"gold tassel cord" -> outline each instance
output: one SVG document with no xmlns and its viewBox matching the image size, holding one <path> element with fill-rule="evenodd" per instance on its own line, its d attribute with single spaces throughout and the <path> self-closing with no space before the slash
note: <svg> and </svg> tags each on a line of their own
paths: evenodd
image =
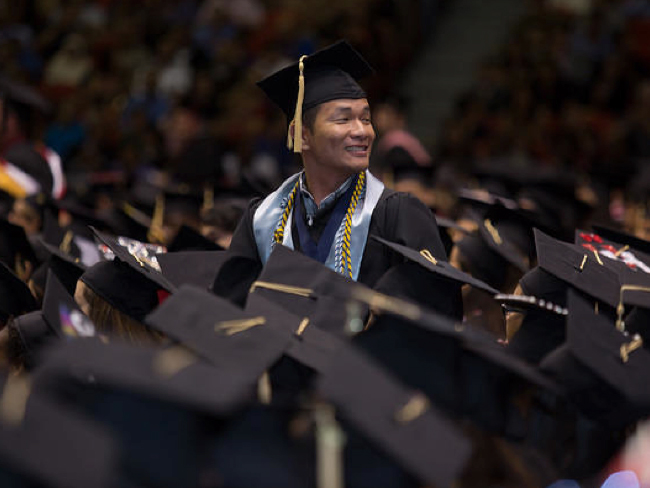
<svg viewBox="0 0 650 488">
<path fill-rule="evenodd" d="M 291 294 L 309 298 L 313 297 L 313 290 L 306 288 L 297 287 L 289 285 L 283 285 L 283 284 L 260 281 L 255 281 L 252 285 L 250 289 L 251 293 L 259 288 L 271 290 L 283 293 Z"/>
<path fill-rule="evenodd" d="M 632 341 L 628 343 L 625 343 L 620 346 L 620 356 L 623 363 L 627 363 L 629 361 L 629 357 L 632 352 L 642 347 L 643 345 L 643 340 L 638 334 L 634 336 Z"/>
<path fill-rule="evenodd" d="M 429 408 L 430 404 L 428 398 L 421 393 L 417 393 L 401 408 L 395 413 L 395 420 L 401 424 L 406 424 L 416 419 L 425 413 Z"/>
<path fill-rule="evenodd" d="M 59 249 L 64 252 L 68 254 L 70 253 L 72 240 L 74 236 L 73 232 L 69 229 L 65 234 L 59 246 Z"/>
<path fill-rule="evenodd" d="M 404 317 L 410 320 L 418 320 L 422 314 L 421 309 L 417 306 L 402 300 L 379 293 L 362 287 L 358 287 L 352 291 L 352 298 L 367 304 L 373 309 L 379 312 L 385 312 L 392 313 L 396 315 Z"/>
<path fill-rule="evenodd" d="M 222 333 L 227 336 L 231 336 L 260 325 L 264 325 L 266 321 L 265 317 L 261 316 L 247 319 L 224 321 L 215 324 L 215 331 Z"/>
<path fill-rule="evenodd" d="M 266 405 L 270 405 L 272 400 L 272 387 L 268 371 L 265 371 L 260 377 L 258 381 L 257 388 L 258 399 L 261 404 Z"/>
<path fill-rule="evenodd" d="M 604 265 L 600 257 L 598 252 L 595 250 L 594 249 L 594 254 L 599 265 L 603 266 Z"/>
<path fill-rule="evenodd" d="M 153 215 L 147 237 L 150 242 L 164 243 L 164 234 L 163 230 L 164 218 L 164 211 L 165 203 L 163 194 L 159 194 L 156 198 L 156 202 Z"/>
<path fill-rule="evenodd" d="M 310 322 L 308 317 L 305 317 L 301 322 L 295 334 L 299 336 L 302 335 L 309 324 Z"/>
<path fill-rule="evenodd" d="M 420 252 L 421 255 L 430 262 L 435 265 L 439 264 L 438 263 L 438 262 L 433 256 L 430 251 L 426 249 L 422 249 Z"/>
<path fill-rule="evenodd" d="M 585 265 L 588 259 L 588 256 L 585 254 L 581 263 L 579 270 L 582 271 L 583 271 Z"/>
<path fill-rule="evenodd" d="M 630 249 L 629 245 L 626 245 L 620 249 L 616 251 L 614 255 L 617 257 L 621 257 L 619 256 L 624 252 L 625 252 Z"/>
<path fill-rule="evenodd" d="M 617 314 L 616 327 L 618 331 L 625 332 L 625 325 L 623 319 L 623 317 L 625 310 L 623 298 L 625 292 L 631 291 L 646 292 L 650 292 L 650 287 L 646 287 L 635 285 L 622 285 L 620 289 L 619 299 L 619 303 L 616 309 Z"/>
<path fill-rule="evenodd" d="M 316 429 L 317 470 L 316 477 L 316 484 L 317 488 L 344 488 L 343 449 L 345 442 L 345 435 L 343 431 L 336 420 L 334 408 L 327 404 L 321 404 L 316 406 L 314 414 Z"/>
<path fill-rule="evenodd" d="M 296 105 L 293 119 L 289 127 L 288 140 L 288 148 L 293 150 L 294 153 L 302 153 L 302 114 L 305 88 L 304 69 L 304 61 L 308 56 L 304 55 L 299 58 L 299 67 L 298 90 Z M 293 126 L 293 137 L 290 133 Z"/>
<path fill-rule="evenodd" d="M 484 224 L 486 228 L 490 234 L 493 240 L 497 245 L 501 245 L 503 241 L 498 231 L 494 226 L 490 219 L 484 219 Z"/>
</svg>

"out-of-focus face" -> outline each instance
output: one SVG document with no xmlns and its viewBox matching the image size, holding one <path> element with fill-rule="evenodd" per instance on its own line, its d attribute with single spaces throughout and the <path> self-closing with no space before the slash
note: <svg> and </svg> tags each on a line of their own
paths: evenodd
<svg viewBox="0 0 650 488">
<path fill-rule="evenodd" d="M 22 199 L 19 199 L 14 202 L 12 209 L 9 213 L 8 218 L 9 222 L 24 228 L 26 234 L 30 236 L 38 233 L 41 227 L 42 222 L 38 212 Z"/>
<path fill-rule="evenodd" d="M 309 164 L 320 169 L 327 169 L 339 174 L 352 175 L 368 168 L 371 150 L 375 137 L 375 133 L 371 122 L 370 109 L 367 99 L 339 99 L 320 104 L 312 129 L 304 128 L 303 157 L 306 166 Z"/>
</svg>

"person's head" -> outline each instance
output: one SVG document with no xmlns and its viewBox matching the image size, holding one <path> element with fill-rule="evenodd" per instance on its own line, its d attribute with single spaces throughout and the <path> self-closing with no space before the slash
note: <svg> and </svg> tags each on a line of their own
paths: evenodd
<svg viewBox="0 0 650 488">
<path fill-rule="evenodd" d="M 277 72 L 260 81 L 258 85 L 274 103 L 281 108 L 290 120 L 288 146 L 296 153 L 301 153 L 306 170 L 325 170 L 344 175 L 353 174 L 367 168 L 371 148 L 375 136 L 370 117 L 370 109 L 366 94 L 356 81 L 372 73 L 372 69 L 358 52 L 345 42 L 339 42 L 309 56 L 302 56 L 300 61 Z"/>
<path fill-rule="evenodd" d="M 143 344 L 160 342 L 161 336 L 143 325 L 144 317 L 158 305 L 158 293 L 159 287 L 126 264 L 118 260 L 101 262 L 87 269 L 77 283 L 74 296 L 75 300 L 81 309 L 93 322 L 98 332 L 111 336 L 115 336 L 130 342 Z"/>
<path fill-rule="evenodd" d="M 375 134 L 371 121 L 370 108 L 366 98 L 360 99 L 339 99 L 325 102 L 311 109 L 310 114 L 303 126 L 302 157 L 306 169 L 312 167 L 329 170 L 346 174 L 353 174 L 366 169 L 369 164 L 370 151 L 375 138 Z"/>
</svg>

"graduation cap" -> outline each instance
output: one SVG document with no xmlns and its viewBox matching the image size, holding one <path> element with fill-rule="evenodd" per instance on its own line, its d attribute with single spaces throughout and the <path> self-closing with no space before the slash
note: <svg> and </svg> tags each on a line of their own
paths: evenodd
<svg viewBox="0 0 650 488">
<path fill-rule="evenodd" d="M 406 384 L 422 391 L 441 408 L 452 414 L 468 417 L 484 428 L 494 431 L 504 431 L 512 417 L 521 415 L 510 402 L 513 396 L 527 388 L 516 390 L 510 389 L 514 384 L 554 392 L 556 387 L 531 367 L 509 354 L 487 334 L 468 326 L 463 326 L 437 314 L 414 308 L 412 304 L 400 300 L 390 306 L 391 312 L 382 312 L 382 303 L 378 300 L 372 310 L 377 310 L 374 320 L 367 330 L 353 338 L 354 342 L 400 378 Z"/>
<path fill-rule="evenodd" d="M 47 261 L 46 265 L 57 277 L 64 285 L 69 294 L 74 295 L 76 284 L 78 280 L 88 267 L 77 257 L 63 251 L 61 249 L 50 244 L 41 239 L 40 245 L 49 253 L 49 257 Z"/>
<path fill-rule="evenodd" d="M 616 328 L 613 320 L 605 315 L 596 313 L 590 303 L 572 290 L 569 294 L 569 313 L 567 321 L 567 341 L 565 345 L 548 355 L 541 363 L 542 370 L 554 376 L 564 387 L 572 399 L 585 414 L 599 422 L 614 428 L 621 428 L 647 416 L 650 411 L 650 396 L 647 389 L 650 356 L 640 336 L 628 334 Z"/>
<path fill-rule="evenodd" d="M 3 324 L 11 317 L 15 317 L 28 312 L 39 309 L 36 301 L 27 285 L 4 264 L 0 262 L 0 318 Z"/>
<path fill-rule="evenodd" d="M 495 295 L 499 291 L 486 283 L 463 272 L 454 267 L 446 261 L 434 257 L 426 250 L 417 251 L 397 243 L 394 243 L 377 236 L 372 236 L 373 239 L 378 241 L 406 258 L 410 261 L 415 262 L 423 268 L 448 281 L 453 283 L 468 284 L 489 294 Z"/>
<path fill-rule="evenodd" d="M 396 265 L 389 269 L 378 281 L 373 288 L 384 294 L 410 300 L 421 305 L 458 320 L 462 320 L 463 310 L 461 288 L 462 284 L 469 284 L 490 294 L 495 294 L 499 292 L 485 283 L 459 270 L 444 260 L 436 258 L 426 249 L 419 251 L 373 236 L 371 237 L 407 259 L 407 262 Z"/>
<path fill-rule="evenodd" d="M 365 286 L 351 280 L 333 271 L 317 261 L 284 246 L 276 246 L 270 255 L 259 276 L 250 289 L 251 294 L 259 294 L 300 317 L 308 317 L 313 324 L 336 335 L 346 336 L 350 333 L 346 328 L 348 320 L 348 310 L 340 304 L 349 299 L 353 290 L 362 288 L 368 290 Z M 366 310 L 360 310 L 359 315 L 366 316 Z"/>
<path fill-rule="evenodd" d="M 356 81 L 374 72 L 364 58 L 345 41 L 340 41 L 309 56 L 301 56 L 299 61 L 277 72 L 258 82 L 258 85 L 274 103 L 280 107 L 295 127 L 293 138 L 289 132 L 288 147 L 298 153 L 302 152 L 302 115 L 310 109 L 320 104 L 337 99 L 357 99 L 366 98 L 366 94 Z"/>
<path fill-rule="evenodd" d="M 443 487 L 451 486 L 462 470 L 471 453 L 472 447 L 470 441 L 446 418 L 435 408 L 424 394 L 404 386 L 394 377 L 362 353 L 349 346 L 342 348 L 319 381 L 318 389 L 322 396 L 336 405 L 341 417 L 366 436 L 372 445 L 385 452 L 405 470 L 423 483 Z M 382 467 L 369 465 L 364 468 L 363 476 L 378 481 L 377 486 L 392 486 L 388 480 L 379 480 L 376 472 L 382 473 Z M 347 469 L 354 470 L 353 464 Z"/>
<path fill-rule="evenodd" d="M 45 347 L 62 338 L 90 337 L 95 335 L 95 328 L 91 321 L 79 308 L 74 299 L 68 292 L 64 286 L 51 271 L 48 271 L 47 283 L 44 296 L 42 309 L 15 318 L 8 326 L 15 332 L 18 344 L 14 344 L 22 354 L 21 361 L 29 370 L 39 363 L 39 355 Z"/>
<path fill-rule="evenodd" d="M 634 305 L 646 308 L 650 308 L 650 293 L 643 289 L 650 283 L 646 274 L 631 271 L 626 265 L 602 256 L 597 250 L 590 250 L 571 244 L 557 240 L 535 229 L 535 237 L 538 259 L 540 268 L 585 294 L 595 298 L 600 302 L 608 305 L 618 311 L 624 304 Z"/>
<path fill-rule="evenodd" d="M 165 249 L 161 247 L 144 243 L 131 239 L 111 236 L 106 233 L 93 229 L 94 234 L 97 240 L 111 251 L 115 258 L 128 265 L 150 281 L 154 283 L 159 287 L 169 292 L 173 292 L 175 288 L 162 274 L 156 256 L 161 251 Z"/>
<path fill-rule="evenodd" d="M 204 363 L 184 348 L 174 347 L 164 349 L 146 348 L 116 343 L 106 344 L 94 338 L 63 343 L 48 352 L 34 379 L 36 386 L 68 404 L 82 410 L 94 419 L 110 428 L 119 444 L 122 456 L 120 471 L 132 484 L 165 487 L 189 487 L 198 485 L 203 459 L 203 447 L 215 433 L 214 428 L 252 399 L 255 382 L 231 369 L 223 370 Z"/>
<path fill-rule="evenodd" d="M 171 283 L 178 287 L 184 284 L 189 284 L 194 285 L 203 289 L 209 289 L 214 282 L 217 272 L 221 267 L 227 258 L 226 252 L 221 250 L 194 250 L 190 251 L 169 252 L 156 256 L 163 274 Z"/>
<path fill-rule="evenodd" d="M 57 488 L 81 488 L 90 487 L 107 488 L 115 484 L 114 471 L 118 461 L 118 452 L 109 432 L 96 423 L 57 403 L 53 399 L 31 387 L 28 379 L 19 377 L 2 379 L 2 393 L 3 414 L 0 423 L 0 485 L 9 487 L 38 486 Z"/>
<path fill-rule="evenodd" d="M 229 302 L 206 291 L 188 285 L 184 285 L 145 319 L 145 323 L 184 345 L 206 360 L 220 367 L 236 369 L 248 375 L 258 378 L 278 359 L 289 346 L 293 332 L 298 330 L 301 319 L 281 309 L 275 309 L 273 316 L 265 311 L 258 313 L 250 310 L 245 312 Z"/>
<path fill-rule="evenodd" d="M 27 237 L 26 233 L 22 227 L 11 223 L 5 219 L 0 219 L 0 260 L 10 268 L 14 270 L 17 265 L 22 265 L 22 262 L 27 261 L 36 265 L 39 263 L 33 247 Z"/>
</svg>

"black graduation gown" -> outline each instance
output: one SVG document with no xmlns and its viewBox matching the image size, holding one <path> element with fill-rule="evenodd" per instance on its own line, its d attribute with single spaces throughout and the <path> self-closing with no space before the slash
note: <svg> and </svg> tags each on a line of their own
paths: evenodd
<svg viewBox="0 0 650 488">
<path fill-rule="evenodd" d="M 417 250 L 428 249 L 437 259 L 448 260 L 445 251 L 435 219 L 430 209 L 414 197 L 408 194 L 384 189 L 371 218 L 368 237 L 375 235 Z M 262 200 L 258 199 L 251 202 L 233 235 L 228 258 L 217 274 L 213 288 L 215 293 L 241 305 L 244 303 L 250 286 L 256 279 L 262 268 L 253 231 L 253 214 Z M 388 269 L 403 262 L 405 259 L 380 243 L 369 238 L 364 251 L 357 281 L 372 288 Z"/>
</svg>

